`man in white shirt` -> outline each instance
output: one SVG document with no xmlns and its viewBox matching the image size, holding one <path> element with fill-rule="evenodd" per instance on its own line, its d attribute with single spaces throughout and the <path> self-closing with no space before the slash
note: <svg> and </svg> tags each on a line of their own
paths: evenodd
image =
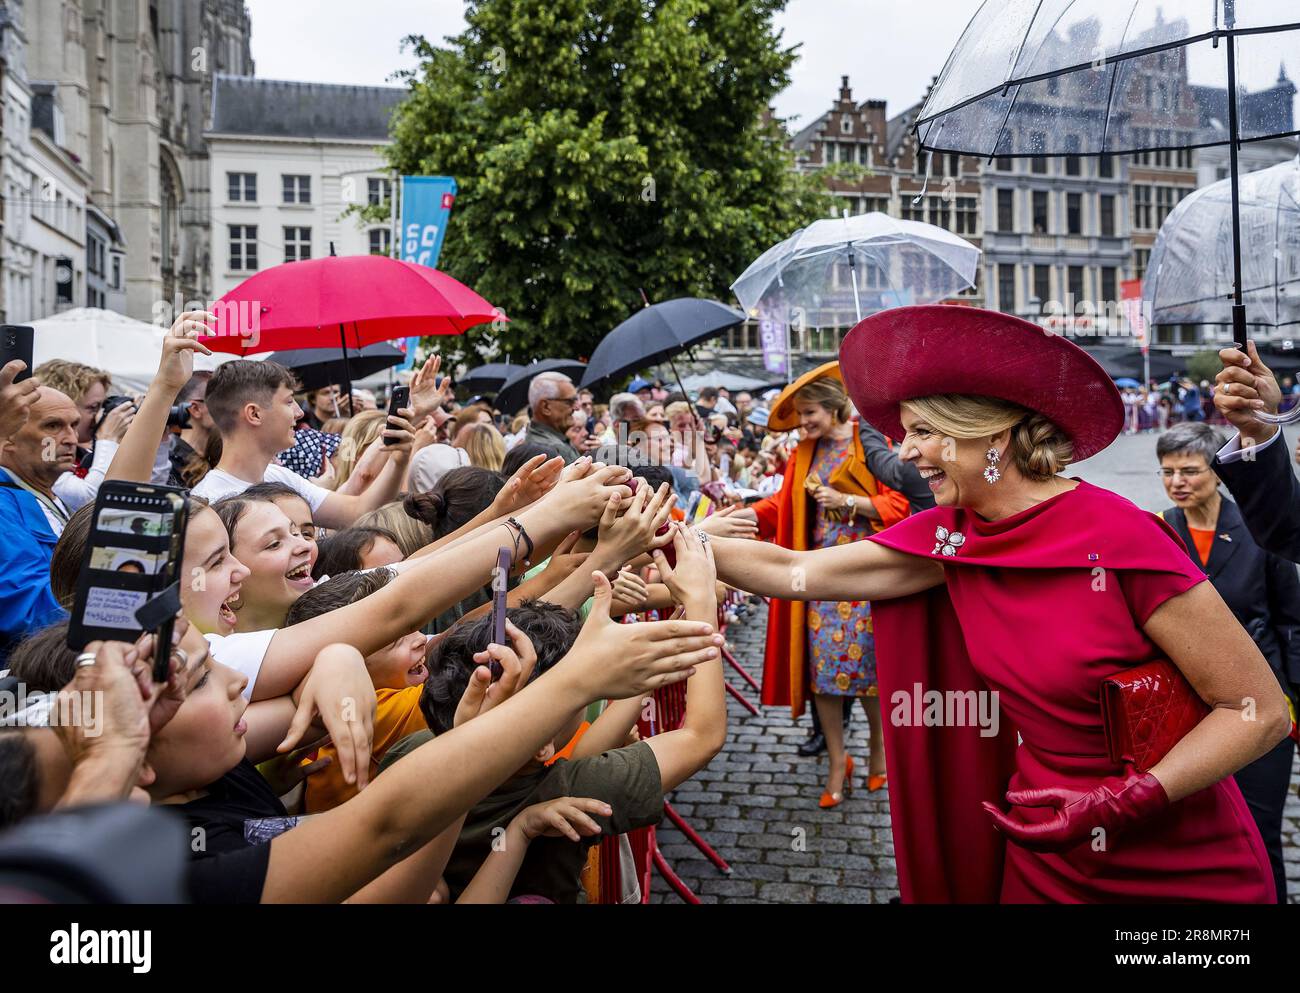
<svg viewBox="0 0 1300 993">
<path fill-rule="evenodd" d="M 1238 432 L 1217 455 L 1213 469 L 1227 486 L 1255 540 L 1262 548 L 1295 562 L 1300 562 L 1300 482 L 1292 469 L 1287 446 L 1277 425 L 1261 422 L 1254 416 L 1257 411 L 1277 412 L 1282 394 L 1275 377 L 1261 360 L 1253 342 L 1248 342 L 1246 354 L 1234 347 L 1219 352 L 1225 367 L 1216 379 L 1215 405 Z"/>
<path fill-rule="evenodd" d="M 270 361 L 236 360 L 221 364 L 209 382 L 204 403 L 223 441 L 221 462 L 191 491 L 210 502 L 241 493 L 259 481 L 280 482 L 296 490 L 310 506 L 315 523 L 334 528 L 348 527 L 360 516 L 393 500 L 398 494 L 409 460 L 410 441 L 392 446 L 385 466 L 367 489 L 357 496 L 329 491 L 274 463 L 276 455 L 294 444 L 294 427 L 302 413 L 294 398 L 292 374 L 284 367 Z"/>
</svg>

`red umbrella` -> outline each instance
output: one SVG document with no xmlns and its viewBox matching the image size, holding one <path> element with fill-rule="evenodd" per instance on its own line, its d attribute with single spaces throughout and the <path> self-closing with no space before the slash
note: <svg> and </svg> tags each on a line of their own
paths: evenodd
<svg viewBox="0 0 1300 993">
<path fill-rule="evenodd" d="M 281 264 L 250 277 L 215 303 L 215 335 L 203 339 L 214 351 L 243 355 L 274 350 L 344 346 L 358 349 L 371 343 L 413 336 L 456 334 L 504 316 L 487 301 L 459 281 L 435 269 L 380 255 L 330 257 Z"/>
</svg>

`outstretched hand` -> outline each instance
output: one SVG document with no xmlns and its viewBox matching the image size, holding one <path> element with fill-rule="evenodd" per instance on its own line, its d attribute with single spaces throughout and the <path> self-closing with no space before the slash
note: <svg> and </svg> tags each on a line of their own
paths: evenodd
<svg viewBox="0 0 1300 993">
<path fill-rule="evenodd" d="M 441 356 L 435 354 L 427 359 L 423 365 L 414 373 L 410 382 L 410 402 L 414 412 L 413 421 L 420 422 L 429 416 L 436 416 L 434 412 L 441 409 L 442 405 L 453 397 L 453 387 L 450 376 L 444 376 L 440 382 L 437 377 L 441 367 Z"/>
<path fill-rule="evenodd" d="M 6 364 L 0 371 L 0 440 L 9 438 L 26 424 L 31 406 L 36 402 L 40 384 L 30 377 L 16 384 L 14 379 L 26 369 L 26 364 L 21 360 L 15 359 Z"/>
<path fill-rule="evenodd" d="M 477 664 L 454 715 L 452 727 L 457 727 L 487 712 L 511 697 L 529 682 L 537 662 L 537 655 L 531 641 L 524 632 L 507 619 L 506 624 L 506 635 L 510 645 L 506 646 L 490 643 L 485 650 L 475 654 L 474 660 Z M 500 677 L 493 683 L 489 666 L 492 662 L 498 663 L 503 671 Z"/>
<path fill-rule="evenodd" d="M 563 460 L 558 456 L 549 458 L 544 454 L 539 454 L 526 461 L 507 481 L 493 501 L 496 516 L 504 516 L 516 513 L 543 497 L 559 482 L 564 465 Z"/>
<path fill-rule="evenodd" d="M 589 699 L 624 699 L 682 681 L 694 674 L 696 666 L 718 658 L 722 640 L 708 623 L 677 620 L 622 624 L 611 620 L 612 586 L 603 572 L 593 571 L 592 576 L 595 589 L 589 615 L 572 648 L 561 664 L 569 666 L 581 678 Z"/>
<path fill-rule="evenodd" d="M 211 324 L 216 321 L 216 316 L 205 311 L 187 311 L 180 314 L 163 340 L 163 348 L 154 382 L 158 387 L 171 391 L 173 398 L 193 375 L 195 351 L 211 356 L 212 350 L 200 340 L 200 336 L 210 336 L 213 332 Z"/>
</svg>

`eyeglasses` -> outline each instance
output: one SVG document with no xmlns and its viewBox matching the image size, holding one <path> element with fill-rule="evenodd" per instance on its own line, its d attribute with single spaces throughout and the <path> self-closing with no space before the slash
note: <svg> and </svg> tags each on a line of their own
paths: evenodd
<svg viewBox="0 0 1300 993">
<path fill-rule="evenodd" d="M 1211 471 L 1208 469 L 1162 469 L 1157 470 L 1158 475 L 1167 480 L 1172 478 L 1176 475 L 1180 475 L 1185 479 L 1193 482 Z"/>
<path fill-rule="evenodd" d="M 564 398 L 555 397 L 557 398 L 548 398 L 548 402 L 559 402 L 571 408 L 575 407 L 577 403 L 577 396 Z"/>
</svg>

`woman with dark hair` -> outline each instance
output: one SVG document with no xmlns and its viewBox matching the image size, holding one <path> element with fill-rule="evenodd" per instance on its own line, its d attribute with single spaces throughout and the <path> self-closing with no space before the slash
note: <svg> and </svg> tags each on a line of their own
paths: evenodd
<svg viewBox="0 0 1300 993">
<path fill-rule="evenodd" d="M 505 477 L 499 473 L 473 466 L 463 466 L 447 471 L 430 492 L 407 494 L 403 505 L 408 515 L 430 527 L 435 541 L 460 529 L 489 508 L 505 483 Z M 426 633 L 437 634 L 449 629 L 465 614 L 491 601 L 492 591 L 489 582 L 449 610 L 440 615 L 425 629 Z"/>
<path fill-rule="evenodd" d="M 314 585 L 311 568 L 318 549 L 315 543 L 305 539 L 287 515 L 270 499 L 248 499 L 242 494 L 218 500 L 212 507 L 227 530 L 232 554 L 248 569 L 241 593 L 229 606 L 236 616 L 235 630 L 240 633 L 259 631 L 281 627 L 288 609 L 299 596 Z"/>
<path fill-rule="evenodd" d="M 336 532 L 324 540 L 320 546 L 320 555 L 312 571 L 313 578 L 319 582 L 323 577 L 337 576 L 346 572 L 386 566 L 401 561 L 404 557 L 398 538 L 393 532 L 378 527 L 354 526 Z"/>
<path fill-rule="evenodd" d="M 1214 428 L 1200 421 L 1178 424 L 1159 438 L 1156 449 L 1163 484 L 1174 505 L 1159 515 L 1177 532 L 1194 564 L 1201 569 L 1245 630 L 1250 634 L 1292 704 L 1300 676 L 1300 579 L 1294 564 L 1263 550 L 1253 539 L 1235 503 L 1222 497 L 1219 478 L 1212 469 L 1215 457 L 1226 441 Z M 1282 845 L 1283 808 L 1289 792 L 1295 741 L 1289 735 L 1269 752 L 1235 773 L 1235 778 L 1250 809 L 1268 851 L 1279 904 L 1287 901 Z"/>
<path fill-rule="evenodd" d="M 501 473 L 473 466 L 463 466 L 449 470 L 429 492 L 408 494 L 403 504 L 408 515 L 429 525 L 436 540 L 459 529 L 488 508 L 507 480 Z"/>
<path fill-rule="evenodd" d="M 55 598 L 65 610 L 71 610 L 75 599 L 76 589 L 80 574 L 84 549 L 88 541 L 94 517 L 95 504 L 93 501 L 79 509 L 70 516 L 62 534 L 52 552 L 50 566 L 50 585 Z"/>
</svg>

